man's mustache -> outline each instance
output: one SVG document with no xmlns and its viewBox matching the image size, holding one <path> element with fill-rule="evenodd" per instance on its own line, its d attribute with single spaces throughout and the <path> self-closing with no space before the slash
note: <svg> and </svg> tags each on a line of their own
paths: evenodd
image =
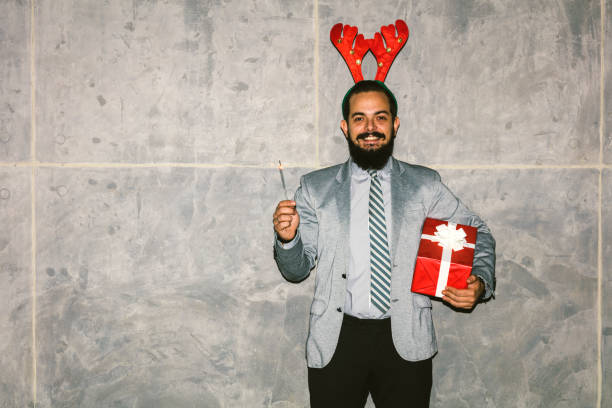
<svg viewBox="0 0 612 408">
<path fill-rule="evenodd" d="M 380 139 L 384 139 L 385 137 L 386 136 L 382 133 L 378 132 L 365 132 L 363 133 L 362 133 L 357 136 L 357 140 L 361 139 L 365 139 L 365 138 L 370 136 L 374 136 Z"/>
</svg>

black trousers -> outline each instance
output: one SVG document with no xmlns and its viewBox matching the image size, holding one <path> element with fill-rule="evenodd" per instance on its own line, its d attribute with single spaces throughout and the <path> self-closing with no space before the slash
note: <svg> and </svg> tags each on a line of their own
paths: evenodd
<svg viewBox="0 0 612 408">
<path fill-rule="evenodd" d="M 388 408 L 405 407 L 428 408 L 432 383 L 432 359 L 414 362 L 406 361 L 399 356 L 392 342 L 390 319 L 376 320 L 360 319 L 344 314 L 339 341 L 332 360 L 324 368 L 308 368 L 308 378 L 311 408 L 364 408 L 369 392 L 377 408 Z"/>
</svg>

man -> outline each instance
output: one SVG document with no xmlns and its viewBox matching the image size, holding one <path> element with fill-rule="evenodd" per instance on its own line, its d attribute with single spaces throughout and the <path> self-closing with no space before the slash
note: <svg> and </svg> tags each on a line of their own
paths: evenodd
<svg viewBox="0 0 612 408">
<path fill-rule="evenodd" d="M 274 250 L 275 259 L 282 274 L 287 280 L 297 282 L 305 279 L 316 265 L 315 293 L 310 312 L 310 328 L 306 346 L 311 407 L 364 407 L 369 392 L 377 407 L 428 407 L 432 382 L 432 359 L 437 349 L 431 314 L 431 299 L 409 291 L 424 218 L 429 217 L 476 226 L 478 230 L 472 273 L 467 282 L 467 289 L 445 288 L 442 300 L 456 308 L 472 309 L 479 300 L 490 297 L 494 288 L 494 241 L 487 226 L 458 200 L 441 182 L 438 173 L 430 169 L 401 162 L 392 158 L 394 139 L 400 124 L 395 97 L 381 81 L 360 81 L 344 97 L 341 127 L 349 146 L 350 158 L 346 163 L 315 171 L 303 176 L 294 201 L 286 200 L 279 203 L 273 216 L 276 239 Z M 385 275 L 390 282 L 385 289 Z"/>
</svg>

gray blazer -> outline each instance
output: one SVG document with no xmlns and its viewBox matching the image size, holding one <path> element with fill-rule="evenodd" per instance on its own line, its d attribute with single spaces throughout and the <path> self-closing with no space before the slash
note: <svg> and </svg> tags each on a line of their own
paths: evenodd
<svg viewBox="0 0 612 408">
<path fill-rule="evenodd" d="M 392 212 L 391 243 L 392 274 L 391 293 L 391 316 L 392 336 L 396 350 L 402 358 L 412 361 L 423 360 L 435 355 L 437 347 L 431 314 L 431 301 L 429 297 L 410 292 L 412 277 L 424 218 L 429 217 L 477 227 L 478 231 L 472 273 L 483 279 L 486 287 L 485 299 L 490 297 L 494 288 L 495 242 L 486 224 L 456 198 L 442 182 L 438 173 L 431 169 L 406 163 L 393 159 L 391 175 Z M 296 206 L 300 219 L 296 245 L 287 250 L 275 242 L 274 255 L 280 271 L 287 280 L 297 282 L 304 280 L 316 264 L 315 290 L 310 312 L 310 325 L 306 348 L 308 367 L 323 368 L 332 358 L 338 341 L 343 315 L 349 259 L 350 166 L 348 161 L 342 164 L 315 171 L 303 176 L 295 196 Z"/>
</svg>

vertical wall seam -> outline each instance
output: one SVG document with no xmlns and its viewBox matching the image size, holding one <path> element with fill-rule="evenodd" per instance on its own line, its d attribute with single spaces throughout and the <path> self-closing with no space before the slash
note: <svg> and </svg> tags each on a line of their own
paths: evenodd
<svg viewBox="0 0 612 408">
<path fill-rule="evenodd" d="M 30 116 L 31 143 L 30 156 L 31 172 L 30 183 L 31 205 L 31 268 L 32 326 L 31 334 L 32 338 L 32 401 L 33 407 L 37 407 L 37 344 L 36 339 L 37 333 L 36 318 L 37 302 L 36 257 L 36 174 L 37 169 L 36 162 L 36 92 L 35 51 L 35 0 L 31 0 L 30 15 L 30 77 L 31 109 Z"/>
<path fill-rule="evenodd" d="M 600 62 L 600 117 L 599 130 L 600 142 L 599 163 L 601 167 L 604 163 L 605 119 L 605 42 L 606 38 L 605 34 L 606 22 L 606 0 L 601 0 L 601 11 L 600 15 L 601 22 Z"/>
<path fill-rule="evenodd" d="M 597 248 L 598 256 L 597 300 L 597 408 L 602 408 L 603 381 L 603 358 L 602 341 L 603 331 L 602 300 L 603 292 L 602 288 L 603 282 L 602 242 L 603 237 L 602 228 L 602 212 L 603 176 L 603 169 L 599 169 L 599 176 L 598 184 L 599 192 L 598 215 L 598 246 Z"/>
<path fill-rule="evenodd" d="M 320 117 L 319 94 L 319 40 L 319 35 L 318 0 L 314 0 L 313 7 L 314 42 L 314 73 L 315 109 L 314 116 L 315 124 L 314 122 L 315 136 L 315 164 L 317 168 L 321 168 L 320 161 L 320 130 L 319 123 Z"/>
<path fill-rule="evenodd" d="M 603 219 L 602 215 L 603 197 L 603 175 L 604 165 L 603 154 L 604 150 L 605 106 L 605 30 L 606 19 L 605 21 L 606 7 L 605 0 L 600 0 L 600 33 L 601 37 L 600 46 L 600 104 L 599 137 L 600 141 L 598 193 L 599 197 L 598 208 L 598 234 L 597 257 L 598 278 L 597 279 L 597 404 L 597 408 L 602 408 L 603 386 L 603 298 Z"/>
</svg>

